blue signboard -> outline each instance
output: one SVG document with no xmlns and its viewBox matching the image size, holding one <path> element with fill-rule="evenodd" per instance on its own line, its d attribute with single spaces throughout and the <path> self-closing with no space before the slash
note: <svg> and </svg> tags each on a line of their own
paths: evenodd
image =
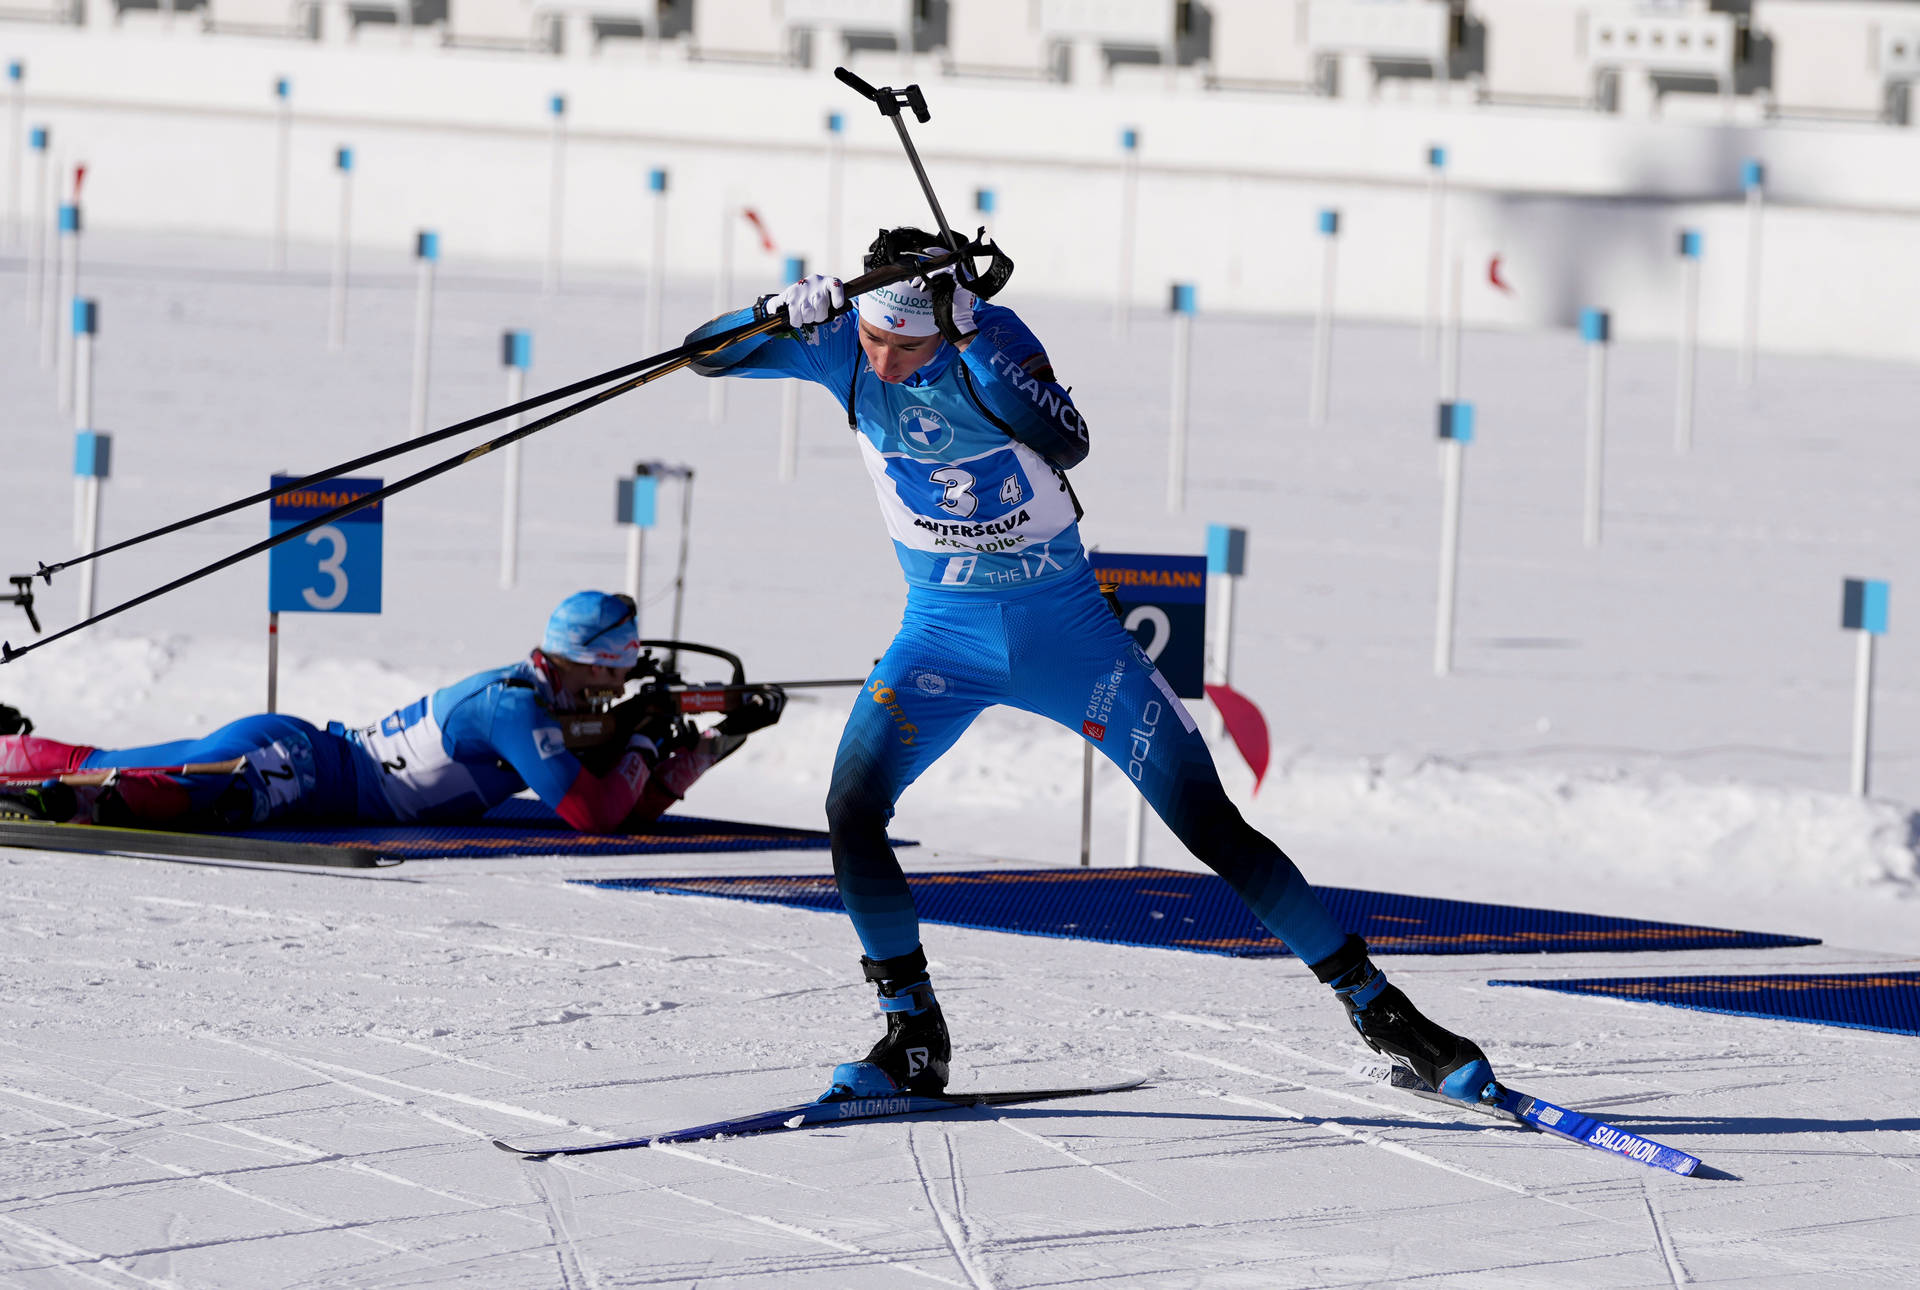
<svg viewBox="0 0 1920 1290">
<path fill-rule="evenodd" d="M 382 605 L 382 537 L 383 503 L 377 501 L 270 550 L 269 612 L 380 613 Z M 339 478 L 284 494 L 270 501 L 271 533 L 280 534 L 382 487 L 380 478 Z M 271 485 L 277 489 L 292 483 L 300 476 L 273 476 Z"/>
<path fill-rule="evenodd" d="M 1189 699 L 1204 698 L 1204 647 L 1206 623 L 1207 558 L 1203 556 L 1164 556 L 1095 552 L 1089 557 L 1097 580 L 1104 589 L 1110 587 L 1120 606 L 1124 623 L 1179 697 Z"/>
</svg>

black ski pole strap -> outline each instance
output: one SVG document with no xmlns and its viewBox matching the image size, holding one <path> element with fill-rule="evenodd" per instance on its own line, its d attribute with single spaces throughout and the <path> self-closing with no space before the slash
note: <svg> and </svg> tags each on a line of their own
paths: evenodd
<svg viewBox="0 0 1920 1290">
<path fill-rule="evenodd" d="M 979 299 L 990 299 L 1006 286 L 1014 270 L 1014 262 L 995 242 L 987 238 L 985 227 L 979 227 L 974 241 L 968 248 L 969 256 L 983 254 L 989 256 L 989 268 L 983 273 L 971 272 L 971 264 L 965 284 Z"/>
<path fill-rule="evenodd" d="M 978 331 L 977 327 L 971 332 L 962 333 L 959 329 L 953 313 L 956 284 L 951 274 L 940 274 L 926 279 L 937 329 L 944 339 L 955 345 L 961 344 Z"/>
</svg>

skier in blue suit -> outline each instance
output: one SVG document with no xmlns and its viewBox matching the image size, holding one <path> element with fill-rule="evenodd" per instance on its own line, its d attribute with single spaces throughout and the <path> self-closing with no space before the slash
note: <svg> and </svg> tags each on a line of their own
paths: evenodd
<svg viewBox="0 0 1920 1290">
<path fill-rule="evenodd" d="M 635 607 L 628 597 L 584 590 L 568 597 L 551 615 L 541 645 L 521 662 L 469 676 L 361 728 L 331 722 L 323 729 L 290 715 L 262 714 L 241 718 L 202 738 L 119 750 L 71 745 L 29 735 L 0 736 L 0 776 L 17 781 L 45 775 L 5 791 L 23 808 L 70 821 L 147 825 L 247 827 L 278 823 L 468 822 L 528 787 L 575 829 L 588 832 L 643 831 L 705 772 L 778 714 L 778 706 L 734 713 L 693 741 L 661 746 L 662 730 L 641 726 L 618 745 L 576 752 L 567 746 L 558 714 L 585 711 L 594 700 L 618 697 L 640 653 Z"/>
<path fill-rule="evenodd" d="M 1370 961 L 1365 942 L 1336 923 L 1289 857 L 1246 822 L 1227 798 L 1196 722 L 1111 610 L 1093 577 L 1077 529 L 1081 511 L 1065 473 L 1088 456 L 1088 428 L 1037 339 L 1012 310 L 977 299 L 946 269 L 862 294 L 849 312 L 841 281 L 817 274 L 696 330 L 690 343 L 784 308 L 792 329 L 735 343 L 695 363 L 701 375 L 807 379 L 827 387 L 844 407 L 909 586 L 901 629 L 870 675 L 842 734 L 826 804 L 836 879 L 862 947 L 864 976 L 876 985 L 888 1030 L 864 1060 L 837 1068 L 833 1086 L 851 1093 L 939 1092 L 947 1082 L 951 1041 L 929 976 L 911 893 L 885 835 L 899 795 L 990 705 L 1003 704 L 1044 715 L 1082 734 L 1127 774 L 1184 845 L 1228 882 L 1266 926 L 1335 991 L 1363 1040 L 1447 1094 L 1474 1101 L 1494 1076 L 1479 1047 L 1424 1018 Z M 905 227 L 882 232 L 867 252 L 866 268 L 918 263 L 941 251 L 933 235 Z"/>
</svg>

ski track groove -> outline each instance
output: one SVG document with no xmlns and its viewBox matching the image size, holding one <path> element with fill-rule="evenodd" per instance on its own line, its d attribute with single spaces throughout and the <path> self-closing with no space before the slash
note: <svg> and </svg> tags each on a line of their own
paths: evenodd
<svg viewBox="0 0 1920 1290">
<path fill-rule="evenodd" d="M 336 1164 L 339 1157 L 325 1155 L 219 1172 L 197 1172 L 103 1140 L 97 1134 L 36 1111 L 31 1113 L 66 1131 L 100 1144 L 110 1154 L 122 1154 L 171 1176 L 133 1180 L 87 1191 L 116 1190 L 127 1187 L 158 1187 L 174 1181 L 203 1183 L 243 1199 L 318 1225 L 305 1231 L 284 1231 L 177 1244 L 131 1251 L 115 1256 L 100 1255 L 49 1236 L 51 1250 L 78 1250 L 86 1262 L 96 1262 L 149 1285 L 174 1285 L 173 1281 L 152 1281 L 119 1266 L 117 1260 L 158 1256 L 172 1257 L 175 1252 L 338 1231 L 384 1248 L 389 1252 L 425 1257 L 411 1247 L 394 1243 L 362 1229 L 404 1219 L 337 1220 L 243 1190 L 225 1181 L 224 1174 L 264 1172 L 315 1163 Z M 136 1124 L 142 1129 L 164 1129 L 170 1126 L 144 1124 L 97 1108 L 69 1105 L 70 1109 Z M 17 1218 L 18 1209 L 0 1212 L 0 1221 L 30 1232 L 40 1232 Z M 44 1207 L 51 1197 L 13 1197 L 35 1208 Z M 190 1134 L 196 1140 L 224 1148 L 232 1145 Z M 507 1209 L 468 1203 L 478 1209 Z"/>
<path fill-rule="evenodd" d="M 548 1227 L 564 1290 L 598 1290 L 598 1282 L 582 1258 L 573 1229 L 577 1215 L 570 1183 L 564 1171 L 536 1170 L 531 1173 L 531 1185 L 543 1202 Z"/>
<path fill-rule="evenodd" d="M 337 1077 L 343 1075 L 388 1085 L 422 1096 L 441 1099 L 477 1109 L 508 1115 L 552 1127 L 590 1132 L 599 1131 L 568 1119 L 466 1094 L 420 1087 L 353 1067 L 328 1062 L 318 1058 L 299 1058 L 268 1048 L 258 1047 L 220 1035 L 209 1035 L 215 1040 L 261 1056 L 277 1059 L 351 1088 L 359 1087 Z M 383 1098 L 404 1106 L 404 1100 Z"/>
<path fill-rule="evenodd" d="M 1306 1083 L 1269 1072 L 1243 1066 L 1199 1053 L 1179 1051 L 1172 1055 L 1209 1064 L 1228 1071 L 1267 1082 L 1286 1086 L 1293 1091 L 1315 1093 L 1356 1104 L 1390 1116 L 1410 1118 L 1436 1124 L 1458 1123 L 1456 1118 L 1433 1113 L 1420 1108 L 1391 1105 L 1361 1096 Z"/>
<path fill-rule="evenodd" d="M 182 1290 L 175 1281 L 148 1278 L 120 1265 L 115 1257 L 85 1249 L 53 1234 L 4 1214 L 0 1214 L 0 1223 L 24 1235 L 29 1243 L 55 1256 L 61 1256 L 67 1261 L 53 1265 L 99 1284 L 122 1290 L 126 1282 L 107 1281 L 93 1276 L 77 1264 L 97 1264 L 133 1282 L 161 1290 Z"/>
<path fill-rule="evenodd" d="M 1533 1193 L 1520 1184 L 1453 1165 L 1426 1154 L 1380 1137 L 1373 1133 L 1334 1121 L 1304 1114 L 1274 1103 L 1241 1095 L 1204 1090 L 1199 1090 L 1205 1095 L 1214 1097 L 1231 1104 L 1270 1111 L 1308 1126 L 1361 1144 L 1378 1148 L 1467 1179 L 1505 1190 L 1521 1196 L 1532 1197 Z"/>
<path fill-rule="evenodd" d="M 97 1133 L 33 1111 L 61 1131 L 96 1141 L 113 1153 L 123 1152 L 166 1171 L 169 1176 L 158 1176 L 0 1199 L 0 1204 L 42 1204 L 105 1192 L 121 1192 L 135 1188 L 161 1186 L 173 1181 L 213 1179 L 298 1168 L 313 1163 L 336 1169 L 345 1167 L 394 1184 L 414 1188 L 479 1212 L 503 1212 L 514 1218 L 538 1225 L 540 1220 L 519 1212 L 518 1207 L 497 1205 L 479 1198 L 441 1189 L 376 1168 L 362 1160 L 321 1153 L 296 1159 L 198 1172 L 183 1172 L 100 1137 Z M 90 1107 L 41 1099 L 67 1109 L 91 1114 L 133 1125 L 132 1132 L 167 1131 L 218 1147 L 233 1146 L 172 1126 L 150 1123 Z M 13 1139 L 37 1135 L 14 1134 Z"/>
<path fill-rule="evenodd" d="M 1160 1204 L 1170 1206 L 1171 1202 L 1144 1185 L 1128 1178 L 1105 1166 L 1086 1160 L 1064 1145 L 1015 1124 L 1003 1117 L 996 1115 L 993 1122 L 1004 1128 L 1063 1156 L 1075 1164 L 1100 1174 L 1115 1182 L 1139 1192 Z"/>
<path fill-rule="evenodd" d="M 922 1192 L 935 1218 L 947 1247 L 975 1290 L 995 1290 L 992 1281 L 976 1266 L 971 1254 L 971 1242 L 968 1234 L 963 1209 L 958 1217 L 950 1216 L 935 1195 L 933 1185 L 918 1144 L 917 1124 L 907 1125 L 905 1145 L 916 1172 Z M 956 1209 L 962 1209 L 960 1185 L 953 1171 L 956 1165 L 950 1136 L 943 1134 L 949 1165 L 949 1181 Z"/>
<path fill-rule="evenodd" d="M 553 1162 L 553 1166 L 629 1185 L 637 1184 L 687 1202 L 734 1218 L 764 1226 L 792 1237 L 821 1244 L 845 1254 L 855 1255 L 871 1262 L 961 1290 L 968 1290 L 959 1283 L 907 1263 L 900 1262 L 884 1255 L 807 1228 L 770 1217 L 734 1209 L 664 1184 L 644 1182 L 629 1175 L 621 1175 L 574 1160 L 560 1159 Z"/>
<path fill-rule="evenodd" d="M 178 1247 L 159 1247 L 128 1252 L 119 1257 L 131 1258 L 172 1252 L 176 1249 L 190 1249 L 325 1231 L 339 1231 L 383 1247 L 393 1253 L 417 1255 L 419 1251 L 360 1229 L 406 1219 L 339 1220 L 239 1188 L 216 1173 L 198 1172 L 100 1138 L 96 1133 L 58 1121 L 42 1112 L 35 1112 L 61 1128 L 99 1144 L 109 1152 L 121 1154 L 171 1175 L 173 1181 L 200 1183 L 261 1206 L 278 1211 L 316 1225 L 310 1232 L 280 1232 L 194 1243 Z M 282 1166 L 293 1164 L 330 1163 L 338 1158 L 323 1155 L 317 1160 L 309 1156 L 293 1162 L 277 1162 Z M 160 1186 L 170 1179 L 139 1180 L 142 1186 Z M 226 1147 L 233 1145 L 188 1134 L 213 1146 Z M 164 1128 L 169 1127 L 148 1125 L 144 1128 Z M 36 1198 L 24 1197 L 15 1199 L 31 1201 Z"/>
<path fill-rule="evenodd" d="M 216 1119 L 194 1108 L 177 1106 L 113 1087 L 88 1077 L 68 1072 L 68 1077 L 90 1086 L 108 1095 L 143 1104 L 158 1112 L 190 1118 L 210 1127 L 223 1129 L 310 1162 L 334 1159 L 336 1155 L 308 1145 L 255 1130 L 233 1121 Z M 181 1126 L 160 1124 L 141 1117 L 127 1117 L 88 1106 L 87 1112 L 149 1129 L 163 1129 L 215 1145 L 229 1145 L 190 1132 Z"/>
<path fill-rule="evenodd" d="M 1527 1188 L 1518 1183 L 1450 1164 L 1367 1131 L 1342 1124 L 1338 1121 L 1291 1111 L 1277 1106 L 1260 1103 L 1235 1095 L 1199 1090 L 1208 1095 L 1218 1097 L 1231 1103 L 1267 1107 L 1324 1130 L 1418 1160 L 1448 1171 L 1580 1214 L 1586 1218 L 1617 1223 L 1621 1221 L 1592 1213 L 1554 1197 L 1546 1192 Z M 1262 1079 L 1275 1079 L 1271 1075 L 1196 1053 L 1180 1052 L 1176 1055 Z M 1367 1103 L 1391 1115 L 1400 1115 L 1401 1107 Z M 1307 1091 L 1319 1091 L 1303 1085 L 1295 1086 Z M 1498 1127 L 1490 1123 L 1487 1128 Z"/>
<path fill-rule="evenodd" d="M 365 1038 L 406 1048 L 441 1060 L 469 1066 L 489 1074 L 516 1079 L 523 1078 L 521 1073 L 500 1068 L 455 1054 L 445 1053 L 420 1043 L 376 1034 L 369 1034 Z"/>
<path fill-rule="evenodd" d="M 1657 1245 L 1674 1289 L 1690 1283 L 1691 1279 L 1684 1266 L 1664 1222 L 1649 1179 L 1643 1179 L 1642 1184 L 1644 1204 L 1656 1238 Z"/>
<path fill-rule="evenodd" d="M 680 1157 L 697 1163 L 804 1190 L 816 1192 L 826 1192 L 831 1190 L 781 1175 L 763 1172 L 727 1161 L 704 1155 L 673 1143 L 651 1144 L 645 1149 L 656 1154 Z"/>
<path fill-rule="evenodd" d="M 291 1057 L 268 1049 L 253 1048 L 241 1042 L 215 1035 L 210 1038 L 283 1062 L 318 1078 L 366 1098 L 409 1112 L 468 1137 L 490 1141 L 493 1135 L 423 1107 L 413 1105 L 409 1101 L 366 1088 L 314 1069 Z"/>
</svg>

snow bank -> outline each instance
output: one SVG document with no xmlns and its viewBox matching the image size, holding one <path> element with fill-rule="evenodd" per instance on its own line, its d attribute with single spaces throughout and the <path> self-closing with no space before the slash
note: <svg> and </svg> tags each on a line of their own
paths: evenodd
<svg viewBox="0 0 1920 1290">
<path fill-rule="evenodd" d="M 1278 767 L 1262 787 L 1253 815 L 1264 822 L 1364 838 L 1412 838 L 1524 846 L 1544 852 L 1590 854 L 1620 868 L 1663 874 L 1671 881 L 1703 880 L 1766 888 L 1795 883 L 1853 887 L 1920 888 L 1920 816 L 1898 805 L 1835 794 L 1732 782 L 1702 783 L 1671 773 L 1602 768 L 1571 771 L 1521 768 L 1492 771 L 1470 769 L 1438 756 L 1387 756 L 1358 763 L 1304 760 Z"/>
</svg>

